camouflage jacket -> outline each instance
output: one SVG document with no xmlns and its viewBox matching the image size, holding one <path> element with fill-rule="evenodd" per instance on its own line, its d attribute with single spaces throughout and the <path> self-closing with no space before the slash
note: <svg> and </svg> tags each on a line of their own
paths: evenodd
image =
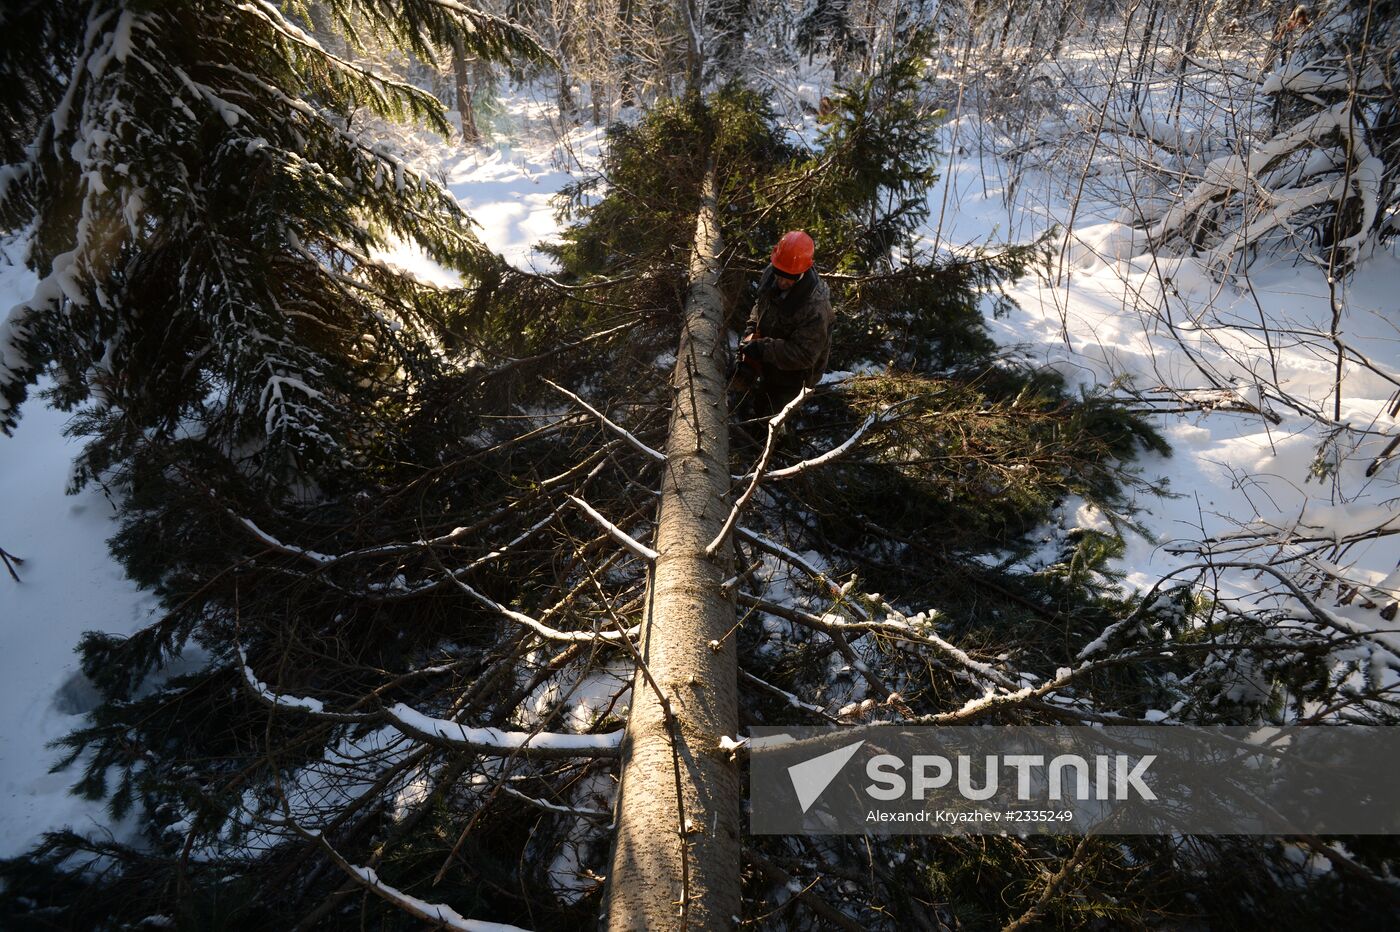
<svg viewBox="0 0 1400 932">
<path fill-rule="evenodd" d="M 765 342 L 762 360 L 765 377 L 773 381 L 798 382 L 810 386 L 815 385 L 825 372 L 829 356 L 834 315 L 829 288 L 812 269 L 785 293 L 777 289 L 771 266 L 760 279 L 757 299 L 748 319 L 749 328 Z"/>
</svg>

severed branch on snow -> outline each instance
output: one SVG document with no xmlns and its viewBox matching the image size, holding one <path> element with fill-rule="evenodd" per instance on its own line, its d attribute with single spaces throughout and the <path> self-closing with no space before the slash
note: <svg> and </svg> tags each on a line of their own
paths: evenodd
<svg viewBox="0 0 1400 932">
<path fill-rule="evenodd" d="M 15 582 L 22 582 L 15 568 L 24 564 L 24 560 L 0 548 L 0 562 L 3 562 L 6 569 Z"/>
<path fill-rule="evenodd" d="M 1371 641 L 1381 649 L 1374 657 L 1374 662 L 1382 663 L 1394 671 L 1400 671 L 1400 636 L 1393 632 L 1369 629 L 1323 608 L 1300 587 L 1297 582 L 1279 568 L 1265 563 L 1241 561 L 1214 561 L 1207 564 L 1198 564 L 1199 568 L 1209 567 L 1213 571 L 1219 569 L 1241 569 L 1267 574 L 1275 578 L 1303 608 L 1299 620 L 1310 620 L 1343 636 L 1355 636 Z"/>
<path fill-rule="evenodd" d="M 1282 424 L 1282 417 L 1275 412 L 1248 400 L 1239 389 L 1233 387 L 1192 389 L 1176 389 L 1163 386 L 1142 392 L 1132 392 L 1120 397 L 1110 396 L 1106 399 L 1124 405 L 1124 413 L 1153 415 L 1195 412 L 1208 413 L 1235 413 L 1259 416 L 1274 425 Z M 1135 409 L 1132 404 L 1146 405 Z"/>
</svg>

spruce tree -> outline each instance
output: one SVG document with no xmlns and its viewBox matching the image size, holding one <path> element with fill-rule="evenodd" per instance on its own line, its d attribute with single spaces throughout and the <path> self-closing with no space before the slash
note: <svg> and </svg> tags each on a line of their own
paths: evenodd
<svg viewBox="0 0 1400 932">
<path fill-rule="evenodd" d="M 404 239 L 476 279 L 493 264 L 458 206 L 442 189 L 349 121 L 358 108 L 392 119 L 418 119 L 446 133 L 442 106 L 430 95 L 331 54 L 306 30 L 310 23 L 270 3 L 197 2 L 172 4 L 114 1 L 23 5 L 12 23 L 46 56 L 0 90 L 4 128 L 33 128 L 22 158 L 5 169 L 0 216 L 7 228 L 31 230 L 28 262 L 41 277 L 37 291 L 0 324 L 0 428 L 13 432 L 26 391 L 47 370 L 55 375 L 54 399 L 66 409 L 83 403 L 95 435 L 78 476 L 91 479 L 144 445 L 195 434 L 230 456 L 250 457 L 269 470 L 345 467 L 356 454 L 346 439 L 367 428 L 354 422 L 367 409 L 406 405 L 442 359 L 454 308 L 437 291 L 374 259 L 374 251 Z M 539 55 L 529 36 L 504 21 L 455 3 L 338 1 L 327 4 L 329 14 L 352 45 L 366 29 L 424 56 L 456 41 L 478 56 Z"/>
</svg>

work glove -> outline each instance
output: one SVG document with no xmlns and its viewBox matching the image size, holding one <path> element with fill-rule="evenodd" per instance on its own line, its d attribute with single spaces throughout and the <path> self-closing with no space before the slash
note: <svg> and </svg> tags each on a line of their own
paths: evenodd
<svg viewBox="0 0 1400 932">
<path fill-rule="evenodd" d="M 766 340 L 762 339 L 755 340 L 751 339 L 743 342 L 739 345 L 739 353 L 745 358 L 758 362 L 762 361 L 765 349 Z"/>
</svg>

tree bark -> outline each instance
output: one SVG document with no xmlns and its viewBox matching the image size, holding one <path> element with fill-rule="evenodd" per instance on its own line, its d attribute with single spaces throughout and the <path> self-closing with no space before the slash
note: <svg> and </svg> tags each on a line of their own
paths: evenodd
<svg viewBox="0 0 1400 932">
<path fill-rule="evenodd" d="M 469 145 L 473 145 L 480 141 L 480 134 L 476 125 L 472 103 L 472 93 L 464 47 L 460 36 L 453 36 L 453 63 L 457 104 L 460 118 L 463 143 Z"/>
<path fill-rule="evenodd" d="M 673 404 L 655 547 L 658 552 L 650 581 L 629 719 L 622 748 L 622 770 L 616 808 L 617 826 L 605 905 L 608 930 L 730 929 L 740 912 L 739 771 L 720 740 L 737 732 L 737 659 L 734 604 L 720 592 L 731 560 L 706 557 L 706 545 L 720 532 L 728 511 L 728 419 L 724 377 L 726 353 L 722 301 L 718 288 L 720 240 L 712 170 L 708 176 L 691 258 L 691 281 L 672 385 Z"/>
<path fill-rule="evenodd" d="M 680 0 L 682 23 L 686 31 L 685 41 L 686 55 L 686 92 L 697 94 L 701 91 L 704 63 L 703 58 L 705 50 L 701 48 L 701 31 L 702 26 L 696 6 L 696 0 Z"/>
<path fill-rule="evenodd" d="M 619 38 L 620 46 L 619 107 L 624 108 L 633 106 L 636 100 L 635 57 L 633 27 L 633 13 L 632 0 L 620 0 L 620 16 L 622 27 Z"/>
</svg>

